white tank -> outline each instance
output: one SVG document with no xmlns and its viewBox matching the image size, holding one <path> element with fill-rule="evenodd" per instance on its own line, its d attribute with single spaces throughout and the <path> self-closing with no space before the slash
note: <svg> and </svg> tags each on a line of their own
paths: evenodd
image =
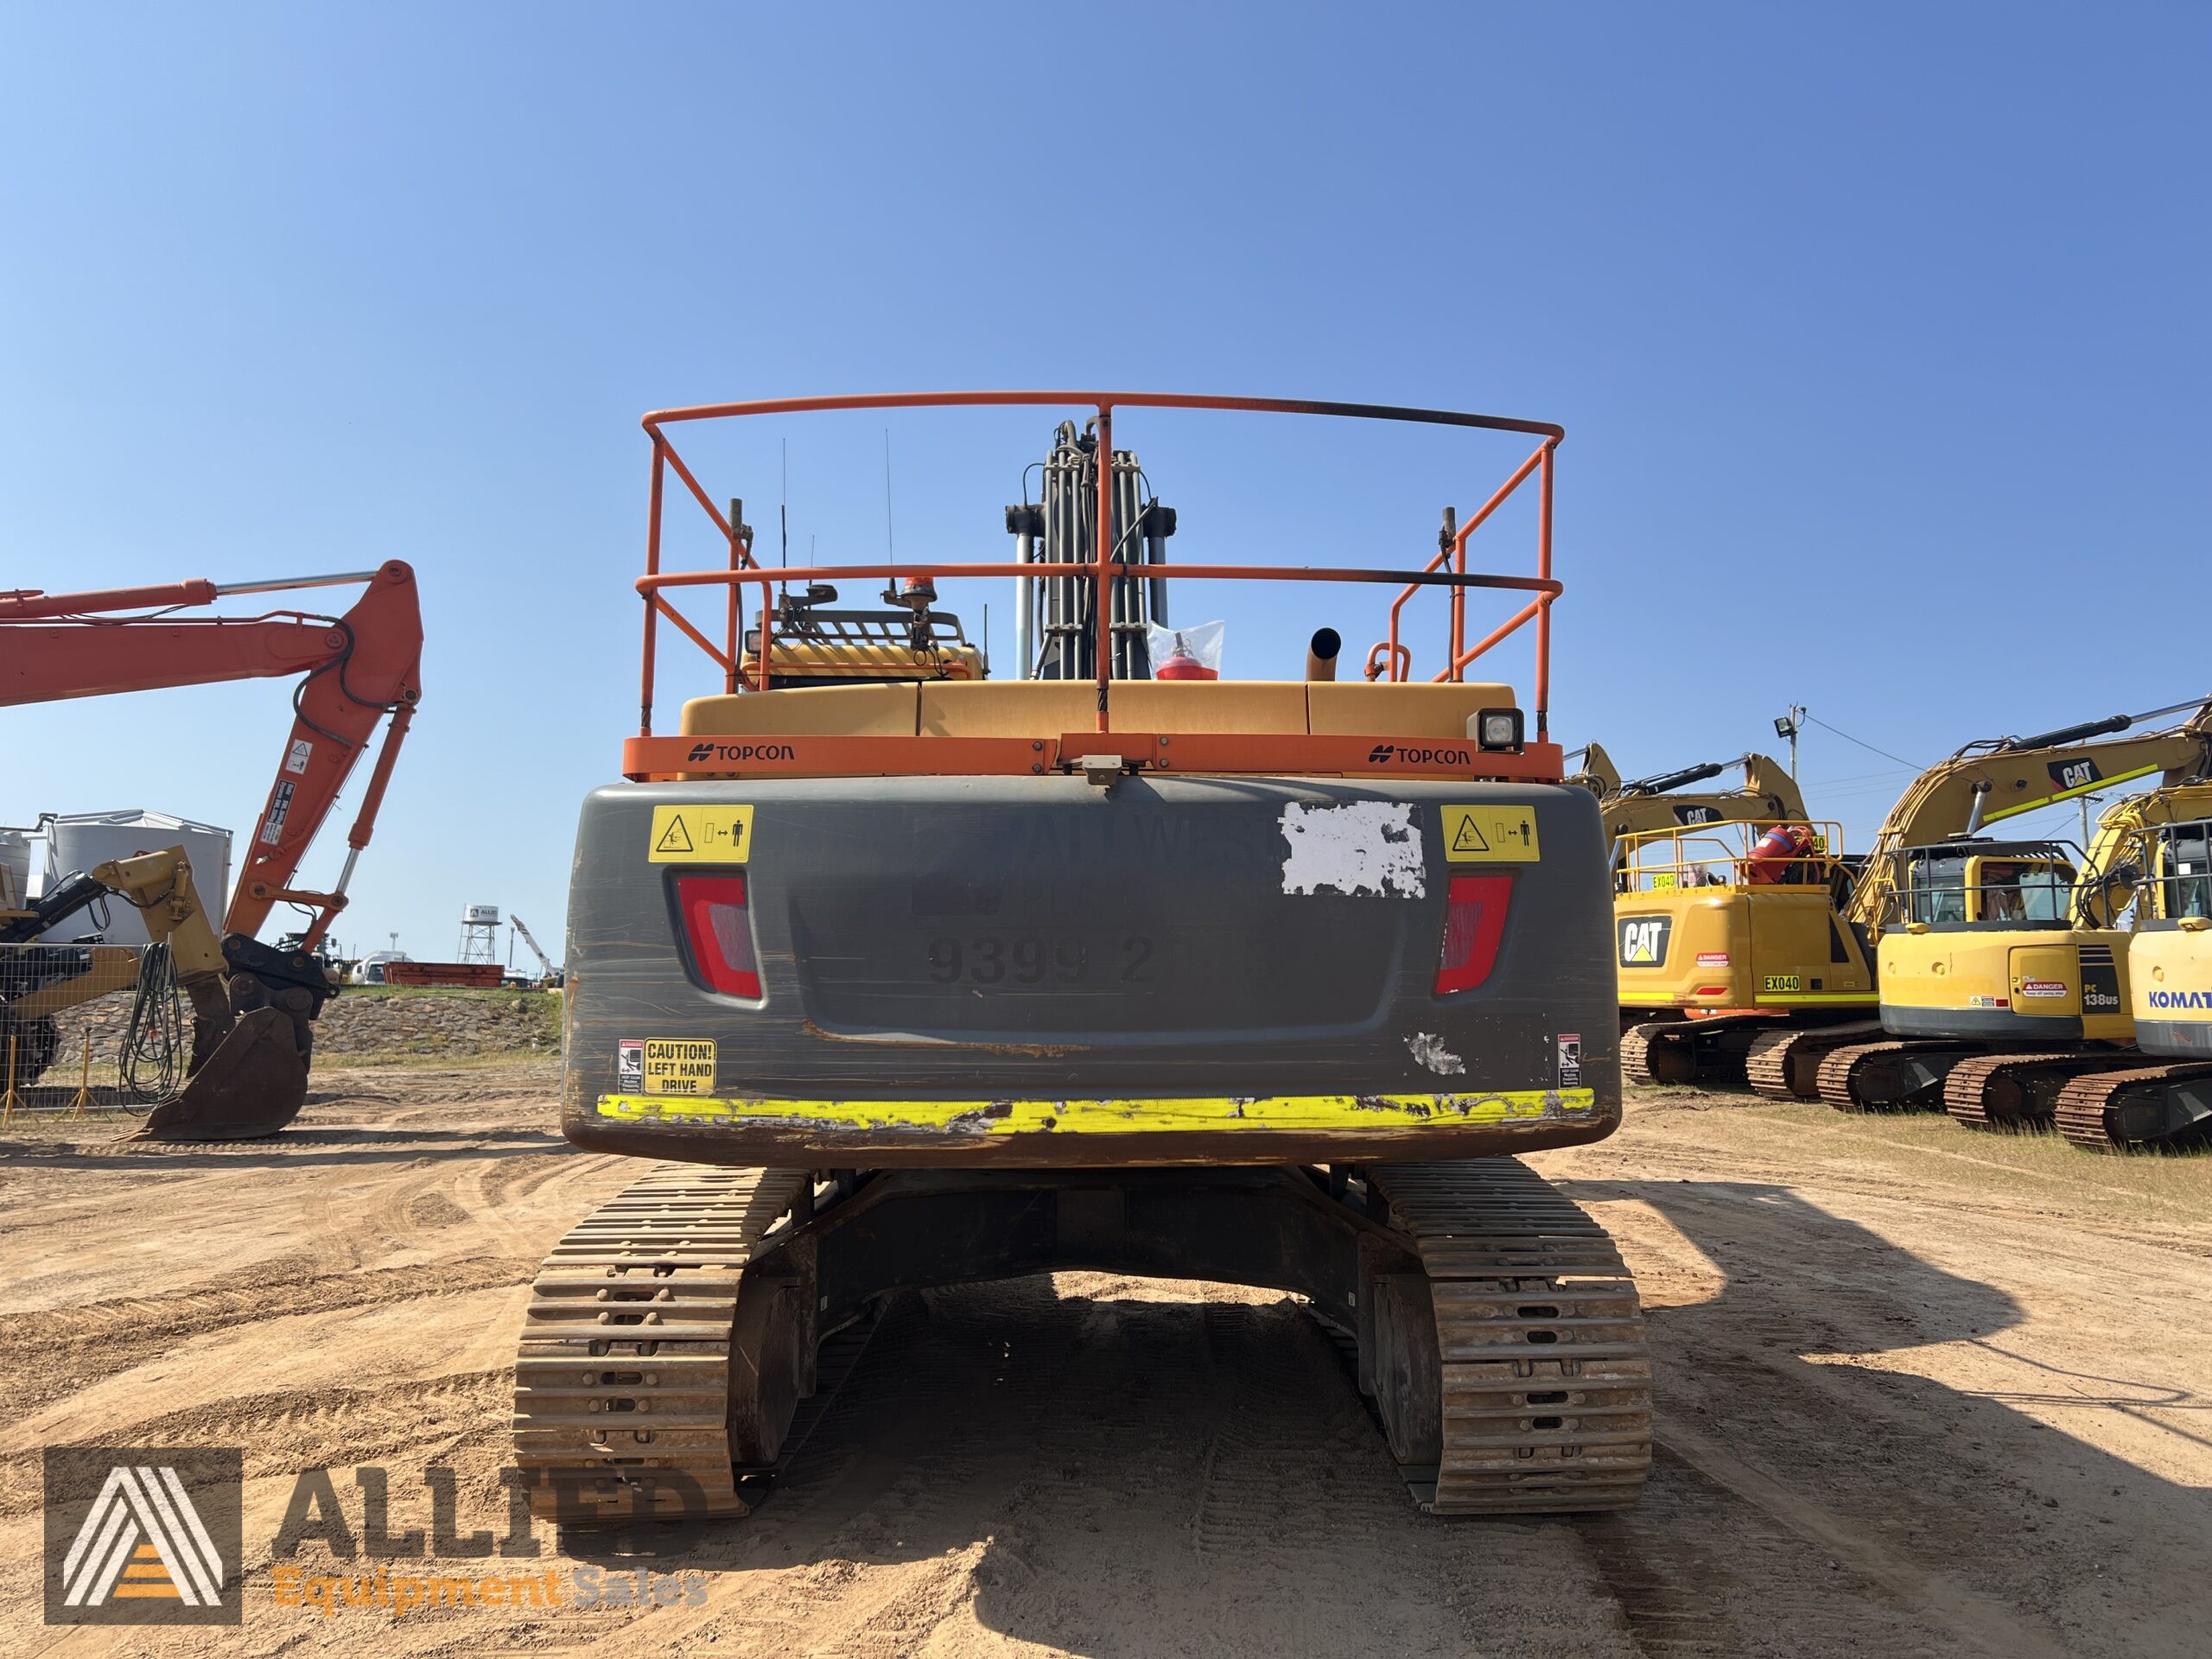
<svg viewBox="0 0 2212 1659">
<path fill-rule="evenodd" d="M 24 907 L 30 889 L 31 837 L 23 831 L 0 830 L 0 909 Z"/>
<path fill-rule="evenodd" d="M 498 926 L 500 921 L 499 909 L 496 905 L 480 905 L 467 906 L 462 921 L 465 926 Z"/>
<path fill-rule="evenodd" d="M 47 822 L 47 855 L 43 890 L 50 890 L 68 874 L 90 870 L 104 861 L 182 845 L 191 863 L 194 884 L 219 933 L 231 886 L 231 831 L 144 809 L 56 816 Z M 110 925 L 102 931 L 108 944 L 134 946 L 149 942 L 142 918 L 129 904 L 112 897 L 107 903 Z M 96 930 L 91 915 L 79 912 L 48 933 L 47 938 L 67 940 Z"/>
</svg>

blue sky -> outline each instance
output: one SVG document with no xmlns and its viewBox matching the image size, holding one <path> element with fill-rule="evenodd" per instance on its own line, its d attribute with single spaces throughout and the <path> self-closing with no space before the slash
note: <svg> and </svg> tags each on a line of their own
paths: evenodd
<svg viewBox="0 0 2212 1659">
<path fill-rule="evenodd" d="M 71 588 L 416 564 L 427 607 L 426 700 L 340 938 L 446 955 L 464 902 L 498 902 L 557 935 L 575 809 L 632 728 L 649 407 L 744 397 L 926 387 L 1084 385 L 1429 403 L 1561 422 L 1554 731 L 1648 772 L 1773 743 L 1770 721 L 1789 702 L 1896 755 L 1928 761 L 1964 741 L 2207 692 L 2207 136 L 2212 14 L 2200 8 L 1872 7 L 378 7 L 76 9 L 7 3 L 0 35 L 0 587 Z M 1121 429 L 1182 521 L 1182 558 L 1395 565 L 1425 555 L 1444 503 L 1468 511 L 1517 457 L 1501 444 L 1313 422 L 1151 416 Z M 769 550 L 787 441 L 794 553 L 872 559 L 883 542 L 883 431 L 890 428 L 899 552 L 1007 557 L 998 512 L 1050 435 L 1047 416 L 793 421 L 699 443 L 717 495 L 742 494 Z M 139 804 L 245 829 L 278 760 L 285 689 L 272 682 L 0 712 L 0 818 Z M 1306 631 L 1328 620 L 1363 648 L 1381 607 L 1312 588 L 1193 595 L 1184 614 L 1225 615 L 1232 674 L 1294 673 Z M 1808 796 L 1862 842 L 1909 774 L 1815 727 L 1802 766 Z M 1487 562 L 1526 569 L 1526 523 L 1502 518 Z M 333 874 L 350 800 L 302 877 Z M 712 687 L 671 653 L 670 693 Z M 980 624 L 981 590 L 949 600 Z"/>
</svg>

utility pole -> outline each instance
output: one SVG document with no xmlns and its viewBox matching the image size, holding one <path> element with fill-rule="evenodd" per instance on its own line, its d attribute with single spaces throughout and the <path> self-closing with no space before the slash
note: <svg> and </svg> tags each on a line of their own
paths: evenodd
<svg viewBox="0 0 2212 1659">
<path fill-rule="evenodd" d="M 1808 711 L 1802 705 L 1789 705 L 1787 715 L 1774 721 L 1774 728 L 1777 735 L 1784 738 L 1789 741 L 1790 748 L 1789 771 L 1793 782 L 1796 780 L 1798 770 L 1798 740 L 1803 720 Z"/>
</svg>

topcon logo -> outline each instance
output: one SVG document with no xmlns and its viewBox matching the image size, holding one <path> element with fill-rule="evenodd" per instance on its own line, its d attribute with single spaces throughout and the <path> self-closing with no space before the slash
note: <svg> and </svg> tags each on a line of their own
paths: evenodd
<svg viewBox="0 0 2212 1659">
<path fill-rule="evenodd" d="M 688 753 L 687 761 L 692 763 L 712 761 L 732 763 L 751 760 L 791 760 L 797 758 L 793 746 L 787 744 L 737 744 L 696 741 Z"/>
<path fill-rule="evenodd" d="M 46 1452 L 46 1623 L 50 1624 L 238 1624 L 242 1617 L 238 1582 L 241 1525 L 242 1453 L 235 1450 L 54 1448 Z"/>
</svg>

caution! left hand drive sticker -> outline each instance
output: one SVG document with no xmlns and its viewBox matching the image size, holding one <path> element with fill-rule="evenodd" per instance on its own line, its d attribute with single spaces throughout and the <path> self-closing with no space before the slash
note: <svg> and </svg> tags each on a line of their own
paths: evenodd
<svg viewBox="0 0 2212 1659">
<path fill-rule="evenodd" d="M 748 860 L 754 808 L 751 805 L 658 805 L 653 809 L 649 837 L 648 861 L 661 863 L 745 864 Z"/>
</svg>

